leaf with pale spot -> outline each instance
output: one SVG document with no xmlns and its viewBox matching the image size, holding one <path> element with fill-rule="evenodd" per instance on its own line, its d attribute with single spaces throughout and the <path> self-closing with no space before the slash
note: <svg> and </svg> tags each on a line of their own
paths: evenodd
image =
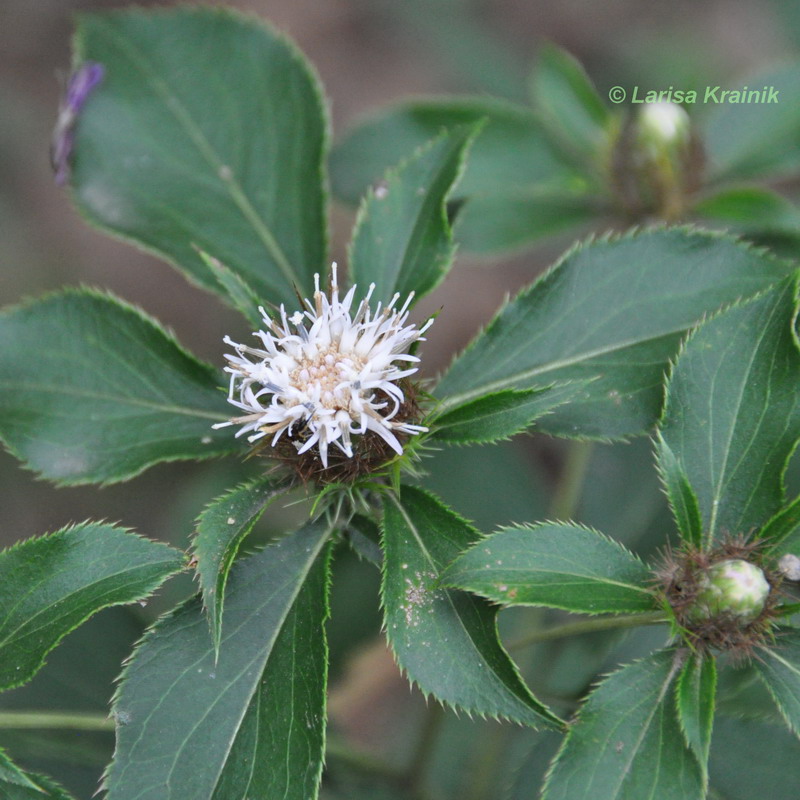
<svg viewBox="0 0 800 800">
<path fill-rule="evenodd" d="M 384 501 L 383 534 L 384 561 L 382 591 L 386 633 L 398 664 L 425 693 L 432 693 L 439 701 L 477 714 L 502 717 L 533 726 L 563 724 L 556 716 L 532 696 L 498 639 L 494 610 L 483 600 L 458 591 L 441 588 L 438 584 L 439 574 L 449 562 L 478 538 L 478 532 L 433 496 L 419 489 L 403 486 L 399 497 L 390 494 Z"/>
<path fill-rule="evenodd" d="M 452 563 L 442 576 L 442 583 L 475 592 L 495 602 L 510 605 L 548 606 L 585 614 L 646 612 L 656 610 L 656 601 L 648 585 L 653 577 L 647 566 L 620 544 L 592 530 L 575 524 L 559 523 L 543 523 L 535 526 L 505 528 L 479 541 Z"/>
<path fill-rule="evenodd" d="M 295 302 L 295 284 L 306 297 L 313 291 L 313 273 L 326 273 L 326 191 L 323 167 L 327 153 L 327 117 L 319 81 L 307 61 L 291 42 L 262 21 L 221 8 L 170 7 L 153 12 L 134 8 L 79 16 L 75 47 L 76 62 L 93 61 L 105 66 L 105 79 L 90 95 L 76 125 L 71 183 L 78 208 L 91 222 L 168 259 L 204 288 L 220 292 L 216 278 L 194 248 L 201 248 L 238 275 L 266 302 Z"/>
<path fill-rule="evenodd" d="M 11 451 L 44 477 L 62 484 L 107 483 L 129 479 L 155 463 L 179 459 L 205 459 L 241 449 L 228 430 L 214 430 L 211 425 L 231 416 L 220 383 L 221 373 L 191 356 L 153 318 L 113 297 L 93 291 L 73 289 L 0 313 L 0 340 L 25 346 L 0 348 L 0 434 Z"/>
</svg>

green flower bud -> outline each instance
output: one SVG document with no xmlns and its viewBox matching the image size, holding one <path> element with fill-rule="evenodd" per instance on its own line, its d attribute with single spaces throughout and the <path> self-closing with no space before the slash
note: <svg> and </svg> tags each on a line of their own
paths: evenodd
<svg viewBox="0 0 800 800">
<path fill-rule="evenodd" d="M 756 619 L 763 610 L 770 591 L 770 586 L 762 570 L 757 566 L 741 559 L 730 559 L 717 562 L 710 566 L 706 572 L 699 577 L 697 596 L 688 617 L 694 621 L 701 621 L 723 615 L 727 615 L 738 618 L 742 623 L 748 623 Z"/>
<path fill-rule="evenodd" d="M 635 220 L 657 218 L 674 221 L 684 215 L 690 203 L 690 196 L 700 185 L 703 162 L 702 148 L 693 130 L 689 116 L 682 106 L 667 102 L 643 104 L 613 136 L 609 162 L 611 185 L 623 209 Z"/>
</svg>

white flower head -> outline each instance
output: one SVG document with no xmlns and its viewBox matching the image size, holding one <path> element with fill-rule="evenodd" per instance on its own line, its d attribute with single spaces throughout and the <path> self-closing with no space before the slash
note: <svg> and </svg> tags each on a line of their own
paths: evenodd
<svg viewBox="0 0 800 800">
<path fill-rule="evenodd" d="M 425 341 L 422 335 L 432 323 L 432 318 L 420 328 L 407 323 L 413 291 L 397 310 L 398 293 L 384 306 L 379 302 L 373 312 L 369 303 L 375 287 L 371 285 L 367 294 L 352 314 L 356 285 L 351 288 L 340 301 L 336 264 L 332 268 L 330 298 L 321 292 L 316 274 L 313 300 L 304 300 L 306 307 L 288 316 L 282 304 L 279 310 L 279 319 L 274 319 L 261 307 L 265 328 L 254 333 L 262 347 L 252 347 L 224 339 L 235 352 L 229 355 L 226 370 L 231 375 L 228 401 L 245 413 L 214 426 L 241 425 L 236 437 L 247 434 L 251 443 L 270 435 L 273 448 L 285 434 L 300 455 L 316 447 L 323 467 L 327 469 L 331 445 L 349 458 L 354 458 L 354 437 L 374 433 L 399 455 L 404 451 L 396 434 L 416 434 L 428 429 L 405 420 L 401 411 L 406 397 L 398 382 L 416 372 L 419 359 L 408 352 L 414 341 Z"/>
</svg>

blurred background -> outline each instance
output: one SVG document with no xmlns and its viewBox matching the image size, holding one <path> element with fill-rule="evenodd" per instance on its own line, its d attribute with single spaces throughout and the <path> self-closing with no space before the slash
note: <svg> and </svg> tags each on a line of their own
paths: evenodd
<svg viewBox="0 0 800 800">
<path fill-rule="evenodd" d="M 334 136 L 340 135 L 365 113 L 411 95 L 478 92 L 525 102 L 530 67 L 545 40 L 563 46 L 583 63 L 603 97 L 614 84 L 652 88 L 737 85 L 738 78 L 754 70 L 795 59 L 800 41 L 800 5 L 792 0 L 653 3 L 633 0 L 539 2 L 512 0 L 241 0 L 218 4 L 262 15 L 293 38 L 318 70 L 331 104 Z M 235 325 L 233 313 L 160 261 L 89 228 L 71 208 L 67 191 L 55 187 L 47 158 L 64 73 L 69 71 L 73 11 L 125 7 L 125 2 L 62 0 L 0 0 L 0 302 L 5 306 L 62 286 L 82 283 L 103 287 L 142 307 L 175 331 L 181 342 L 207 361 L 221 364 L 223 335 Z M 378 571 L 344 552 L 337 563 L 332 624 L 332 736 L 330 797 L 411 797 L 399 781 L 358 793 L 364 774 L 402 772 L 409 759 L 433 759 L 431 797 L 488 798 L 498 769 L 528 797 L 551 746 L 487 723 L 471 723 L 447 714 L 432 755 L 419 746 L 432 722 L 424 701 L 408 689 L 379 640 Z M 27 472 L 8 454 L 0 452 L 0 544 L 7 544 L 89 518 L 116 520 L 148 536 L 186 547 L 196 514 L 208 500 L 248 473 L 237 463 L 163 465 L 126 484 L 105 488 L 55 489 Z M 537 435 L 501 447 L 437 453 L 428 484 L 485 531 L 511 521 L 531 521 L 551 514 L 564 458 L 563 444 Z M 192 589 L 188 577 L 174 581 L 144 608 L 109 610 L 68 638 L 33 684 L 0 697 L 2 707 L 107 711 L 113 676 L 146 622 Z M 491 262 L 460 256 L 447 281 L 418 308 L 419 316 L 444 307 L 424 348 L 426 373 L 432 377 L 493 313 L 506 294 L 529 282 L 570 243 L 557 239 L 524 254 Z M 672 529 L 652 467 L 647 441 L 629 445 L 594 447 L 576 515 L 645 554 Z M 620 642 L 609 637 L 514 652 L 542 699 L 580 696 L 597 671 L 649 649 L 653 631 Z M 60 777 L 81 797 L 90 797 L 113 744 L 110 734 L 2 730 L 0 740 L 21 761 Z M 354 211 L 337 205 L 332 211 L 332 257 L 343 263 Z M 338 737 L 376 760 L 356 771 Z M 262 538 L 286 526 L 295 510 L 264 522 Z M 503 614 L 510 636 L 520 636 L 520 624 Z M 608 503 L 615 491 L 625 502 Z M 550 670 L 529 670 L 545 661 Z"/>
</svg>

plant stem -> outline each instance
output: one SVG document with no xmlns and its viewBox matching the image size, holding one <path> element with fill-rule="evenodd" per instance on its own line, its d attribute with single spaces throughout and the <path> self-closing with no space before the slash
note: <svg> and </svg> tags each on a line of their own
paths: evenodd
<svg viewBox="0 0 800 800">
<path fill-rule="evenodd" d="M 410 791 L 410 797 L 421 800 L 427 796 L 424 789 L 425 781 L 425 775 L 432 760 L 435 742 L 440 732 L 445 714 L 444 708 L 437 701 L 431 701 L 427 708 L 421 732 L 407 769 L 407 780 Z"/>
<path fill-rule="evenodd" d="M 601 617 L 567 623 L 542 630 L 536 630 L 506 645 L 509 650 L 521 648 L 540 642 L 591 632 L 621 628 L 628 628 L 666 623 L 668 619 L 663 612 L 655 612 L 607 617 Z"/>
<path fill-rule="evenodd" d="M 85 712 L 56 712 L 34 711 L 0 711 L 0 729 L 67 729 L 93 731 L 106 731 L 113 732 L 115 727 L 114 720 L 105 715 Z"/>
<path fill-rule="evenodd" d="M 593 442 L 572 440 L 568 444 L 562 473 L 558 480 L 550 510 L 551 519 L 566 521 L 574 517 L 578 506 L 585 476 L 593 450 Z"/>
<path fill-rule="evenodd" d="M 326 746 L 326 755 L 343 761 L 363 773 L 379 776 L 400 785 L 405 779 L 405 772 L 369 754 L 353 749 L 346 744 L 335 740 L 328 739 Z"/>
</svg>

